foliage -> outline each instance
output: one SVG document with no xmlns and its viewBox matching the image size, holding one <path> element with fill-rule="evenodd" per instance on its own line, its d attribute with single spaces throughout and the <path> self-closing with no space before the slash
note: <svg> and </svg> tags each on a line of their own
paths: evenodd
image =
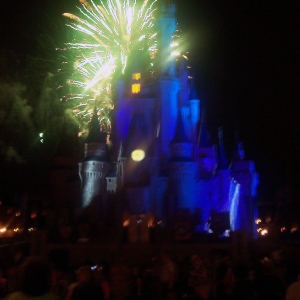
<svg viewBox="0 0 300 300">
<path fill-rule="evenodd" d="M 22 176 L 28 180 L 28 184 L 34 184 L 39 186 L 42 181 L 46 182 L 47 172 L 51 164 L 52 157 L 55 155 L 60 146 L 62 137 L 65 137 L 65 132 L 71 131 L 76 140 L 76 127 L 71 119 L 65 112 L 67 109 L 66 103 L 60 102 L 60 96 L 57 86 L 58 79 L 56 75 L 45 70 L 50 69 L 50 64 L 44 63 L 44 66 L 37 67 L 42 58 L 2 52 L 0 59 L 5 63 L 1 66 L 7 66 L 5 77 L 2 69 L 0 80 L 0 161 L 2 169 L 1 179 L 12 191 L 19 186 L 22 181 Z M 9 170 L 11 176 L 7 176 L 4 170 Z M 13 56 L 15 59 L 10 61 Z M 9 68 L 10 65 L 14 67 Z"/>
</svg>

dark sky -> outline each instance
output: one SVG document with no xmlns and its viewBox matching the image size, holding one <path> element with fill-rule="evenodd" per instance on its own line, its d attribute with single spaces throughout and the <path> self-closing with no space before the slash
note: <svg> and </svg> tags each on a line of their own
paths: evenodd
<svg viewBox="0 0 300 300">
<path fill-rule="evenodd" d="M 230 0 L 177 0 L 178 21 L 190 53 L 190 59 L 195 76 L 199 96 L 207 112 L 207 120 L 213 139 L 216 139 L 218 126 L 222 126 L 229 159 L 231 154 L 234 131 L 238 127 L 240 137 L 244 143 L 246 158 L 254 160 L 261 180 L 259 193 L 261 200 L 271 200 L 277 188 L 286 183 L 300 184 L 300 179 L 300 120 L 300 91 L 300 42 L 300 2 L 296 0 L 274 1 L 254 0 L 250 1 Z M 63 22 L 62 12 L 75 10 L 78 0 L 11 0 L 2 3 L 0 13 L 0 28 L 1 47 L 10 48 L 27 53 L 33 50 L 36 37 L 45 30 L 52 30 L 58 22 Z"/>
<path fill-rule="evenodd" d="M 260 196 L 270 201 L 277 188 L 286 183 L 292 183 L 299 186 L 300 180 L 300 134 L 300 123 L 299 119 L 300 105 L 299 101 L 300 91 L 300 61 L 299 57 L 300 49 L 300 1 L 229 1 L 208 1 L 192 0 L 182 1 L 178 0 L 179 14 L 178 19 L 183 30 L 188 33 L 191 52 L 191 59 L 194 63 L 199 95 L 206 108 L 213 136 L 216 136 L 217 126 L 223 126 L 224 137 L 229 143 L 227 148 L 229 153 L 233 136 L 234 128 L 238 128 L 240 137 L 244 142 L 246 157 L 255 161 L 257 170 L 261 177 Z"/>
</svg>

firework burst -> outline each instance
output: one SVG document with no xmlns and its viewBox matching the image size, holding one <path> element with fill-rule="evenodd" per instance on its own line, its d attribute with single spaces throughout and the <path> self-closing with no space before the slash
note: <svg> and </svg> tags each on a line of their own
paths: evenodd
<svg viewBox="0 0 300 300">
<path fill-rule="evenodd" d="M 75 30 L 74 41 L 67 44 L 67 48 L 72 50 L 76 53 L 73 66 L 74 72 L 72 78 L 67 81 L 73 88 L 74 92 L 68 95 L 67 99 L 74 101 L 75 105 L 73 110 L 76 116 L 80 118 L 82 122 L 86 124 L 90 119 L 95 107 L 97 108 L 102 126 L 106 131 L 110 126 L 109 113 L 113 106 L 111 94 L 111 86 L 114 73 L 119 70 L 124 73 L 130 53 L 134 50 L 140 49 L 149 51 L 150 57 L 154 58 L 157 50 L 156 33 L 154 26 L 154 16 L 157 0 L 143 0 L 139 2 L 135 0 L 107 0 L 105 4 L 100 0 L 98 4 L 91 0 L 80 0 L 80 6 L 78 6 L 78 14 L 64 13 L 63 15 L 71 20 L 68 26 Z"/>
</svg>

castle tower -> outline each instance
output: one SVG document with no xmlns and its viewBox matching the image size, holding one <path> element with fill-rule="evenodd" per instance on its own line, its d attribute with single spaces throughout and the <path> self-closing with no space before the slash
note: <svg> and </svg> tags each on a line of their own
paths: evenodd
<svg viewBox="0 0 300 300">
<path fill-rule="evenodd" d="M 197 160 L 199 164 L 200 174 L 199 174 L 201 179 L 207 179 L 211 177 L 214 173 L 216 169 L 217 166 L 216 149 L 215 145 L 212 145 L 206 123 L 206 119 L 205 112 L 202 112 L 201 116 L 201 120 L 199 132 L 198 137 L 198 147 Z"/>
<path fill-rule="evenodd" d="M 159 43 L 161 76 L 175 76 L 175 60 L 172 56 L 172 51 L 171 46 L 173 38 L 173 35 L 177 27 L 176 22 L 176 9 L 175 4 L 166 2 L 161 4 L 160 27 L 160 38 Z"/>
<path fill-rule="evenodd" d="M 178 76 L 180 80 L 180 89 L 178 98 L 179 106 L 180 107 L 182 107 L 188 105 L 189 96 L 191 95 L 190 90 L 189 75 L 187 62 L 187 57 L 185 56 L 181 56 L 179 57 L 178 58 Z"/>
<path fill-rule="evenodd" d="M 168 163 L 169 182 L 170 186 L 171 199 L 172 203 L 169 203 L 174 213 L 181 209 L 189 209 L 192 213 L 196 207 L 195 188 L 196 184 L 197 162 L 193 161 L 192 155 L 193 145 L 188 140 L 185 133 L 182 118 L 180 110 L 178 116 L 176 131 L 173 139 L 170 144 L 171 156 Z"/>
<path fill-rule="evenodd" d="M 257 237 L 256 225 L 254 221 L 256 217 L 257 213 L 256 197 L 257 195 L 257 187 L 259 183 L 259 177 L 255 170 L 255 166 L 254 162 L 249 160 L 245 160 L 244 155 L 244 151 L 241 142 L 236 141 L 236 146 L 234 158 L 232 165 L 232 176 L 240 185 L 240 192 L 238 201 L 238 205 L 236 213 L 236 222 L 235 227 L 239 230 L 244 230 L 248 236 L 253 237 Z"/>
<path fill-rule="evenodd" d="M 160 132 L 161 150 L 160 152 L 162 157 L 168 157 L 169 149 L 169 144 L 171 140 L 175 133 L 176 120 L 178 112 L 177 94 L 179 89 L 179 82 L 177 78 L 172 78 L 162 77 L 159 82 L 160 94 L 159 99 L 160 97 Z"/>
<path fill-rule="evenodd" d="M 84 157 L 83 161 L 79 165 L 79 174 L 81 181 L 81 186 L 82 208 L 88 207 L 93 202 L 101 202 L 102 197 L 100 197 L 106 193 L 106 176 L 109 172 L 110 165 L 108 159 L 108 150 L 106 142 L 106 133 L 100 131 L 100 127 L 97 114 L 95 109 L 95 111 L 90 124 L 90 131 L 84 146 Z"/>
<path fill-rule="evenodd" d="M 230 173 L 228 161 L 226 155 L 223 139 L 223 133 L 222 128 L 219 128 L 218 131 L 219 142 L 218 149 L 218 163 L 217 170 L 216 174 L 218 179 L 219 195 L 219 197 L 217 205 L 219 211 L 226 211 L 229 206 L 229 201 L 230 179 Z"/>
<path fill-rule="evenodd" d="M 160 109 L 159 114 L 160 131 L 159 136 L 160 134 L 161 148 L 160 153 L 163 158 L 167 158 L 169 151 L 169 144 L 175 133 L 175 129 L 178 112 L 178 92 L 180 88 L 180 81 L 178 77 L 176 77 L 175 66 L 175 60 L 171 54 L 171 50 L 172 36 L 176 28 L 175 8 L 175 4 L 165 4 L 162 5 L 162 13 L 160 19 L 160 58 L 161 76 L 159 82 L 159 97 L 158 95 Z"/>
<path fill-rule="evenodd" d="M 195 86 L 193 85 L 192 84 L 190 91 L 189 100 L 190 122 L 191 120 L 191 141 L 194 143 L 198 142 L 197 141 L 197 135 L 198 127 L 200 119 L 200 101 L 197 95 Z"/>
<path fill-rule="evenodd" d="M 158 48 L 156 68 L 154 74 L 157 79 L 153 80 L 148 71 L 149 59 L 145 56 L 143 44 L 139 49 L 135 49 L 129 58 L 126 71 L 121 81 L 115 82 L 115 150 L 120 149 L 117 161 L 116 170 L 107 177 L 108 186 L 111 182 L 109 190 L 113 192 L 122 186 L 128 207 L 128 211 L 132 214 L 146 214 L 155 213 L 157 220 L 163 220 L 164 216 L 171 217 L 183 209 L 188 209 L 192 214 L 199 207 L 202 211 L 203 222 L 209 220 L 212 209 L 218 213 L 224 212 L 229 213 L 232 207 L 240 211 L 247 211 L 249 201 L 243 201 L 244 206 L 240 205 L 241 198 L 239 192 L 244 193 L 242 197 L 252 197 L 252 193 L 248 191 L 250 178 L 253 186 L 253 171 L 247 170 L 249 178 L 244 174 L 245 167 L 239 165 L 240 160 L 235 162 L 232 171 L 236 178 L 232 180 L 224 148 L 222 130 L 219 131 L 219 145 L 218 149 L 211 143 L 206 124 L 205 115 L 200 108 L 200 101 L 195 91 L 195 86 L 191 85 L 186 58 L 182 56 L 177 57 L 177 63 L 172 53 L 173 36 L 177 26 L 175 14 L 175 7 L 172 1 L 162 0 L 158 29 Z M 83 194 L 88 195 L 90 180 L 82 179 L 83 185 Z M 100 160 L 93 160 L 93 163 L 100 163 L 105 170 L 105 156 L 100 156 Z M 97 186 L 98 190 L 95 195 L 101 195 L 105 188 Z M 247 227 L 241 218 L 239 227 L 233 227 L 237 229 Z M 94 196 L 89 195 L 84 203 L 89 203 Z M 97 147 L 106 145 L 102 142 L 96 143 Z M 84 162 L 87 169 L 89 160 L 85 158 Z M 99 171 L 93 169 L 92 173 L 97 175 Z M 122 141 L 125 151 L 121 151 L 122 147 Z M 85 173 L 81 170 L 82 178 Z M 91 144 L 86 151 L 90 151 Z M 95 166 L 89 165 L 90 169 Z"/>
</svg>

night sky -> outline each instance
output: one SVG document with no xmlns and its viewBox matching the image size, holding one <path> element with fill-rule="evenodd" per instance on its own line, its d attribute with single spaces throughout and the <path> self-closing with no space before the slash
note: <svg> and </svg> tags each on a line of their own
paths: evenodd
<svg viewBox="0 0 300 300">
<path fill-rule="evenodd" d="M 210 129 L 213 141 L 217 139 L 217 128 L 222 126 L 229 160 L 231 156 L 235 129 L 238 129 L 240 138 L 243 141 L 247 159 L 255 160 L 257 171 L 260 175 L 259 200 L 264 201 L 272 201 L 277 188 L 289 183 L 298 186 L 300 181 L 300 123 L 299 119 L 300 103 L 299 91 L 300 83 L 300 23 L 300 4 L 298 0 L 274 1 L 254 0 L 250 1 L 230 0 L 177 0 L 178 23 L 186 42 L 199 96 L 206 111 L 208 127 Z M 74 12 L 78 0 L 10 0 L 2 4 L 0 12 L 0 48 L 12 49 L 19 52 L 29 53 L 35 50 L 34 46 L 38 36 L 55 28 L 56 24 L 63 22 L 62 12 Z"/>
</svg>

